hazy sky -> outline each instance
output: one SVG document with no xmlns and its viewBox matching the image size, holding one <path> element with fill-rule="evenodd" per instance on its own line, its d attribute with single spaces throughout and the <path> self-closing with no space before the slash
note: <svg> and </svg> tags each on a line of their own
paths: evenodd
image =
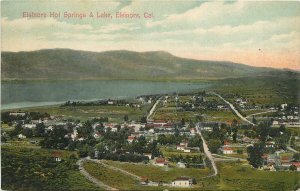
<svg viewBox="0 0 300 191">
<path fill-rule="evenodd" d="M 178 56 L 198 59 L 213 60 L 225 60 L 257 66 L 264 66 L 280 68 L 290 68 L 300 70 L 300 1 L 290 2 L 243 2 L 239 1 L 227 2 L 216 1 L 212 2 L 196 1 L 135 1 L 131 2 L 105 1 L 42 1 L 1 1 L 1 47 L 3 51 L 25 51 L 49 48 L 68 48 L 82 50 L 99 51 L 124 49 L 138 51 L 163 50 Z M 39 18 L 29 19 L 23 16 L 23 12 L 45 13 L 47 18 Z M 139 19 L 115 18 L 117 12 L 139 14 Z M 86 18 L 64 18 L 64 12 L 86 14 Z M 96 18 L 96 12 L 103 12 L 110 13 L 113 17 L 108 19 Z M 60 12 L 60 18 L 49 17 L 50 12 Z M 145 12 L 154 14 L 154 18 L 144 18 Z M 89 17 L 91 11 L 95 17 Z"/>
</svg>

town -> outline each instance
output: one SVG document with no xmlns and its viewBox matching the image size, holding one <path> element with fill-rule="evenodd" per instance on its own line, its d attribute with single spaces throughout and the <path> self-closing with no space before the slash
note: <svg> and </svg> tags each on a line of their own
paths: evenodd
<svg viewBox="0 0 300 191">
<path fill-rule="evenodd" d="M 220 165 L 232 164 L 236 166 L 248 166 L 256 171 L 292 172 L 300 172 L 300 160 L 299 105 L 289 103 L 271 104 L 255 103 L 253 98 L 215 92 L 200 91 L 195 93 L 150 95 L 139 96 L 134 99 L 124 100 L 113 99 L 79 102 L 68 101 L 56 107 L 53 114 L 37 109 L 25 109 L 6 111 L 1 112 L 2 127 L 1 142 L 3 149 L 10 146 L 30 148 L 38 148 L 50 150 L 48 156 L 56 165 L 71 160 L 76 161 L 75 167 L 86 179 L 102 188 L 112 190 L 120 189 L 165 188 L 196 188 L 215 189 L 204 178 L 219 177 Z M 115 183 L 111 184 L 100 174 L 101 169 L 109 173 L 120 174 L 127 182 L 124 187 Z M 96 115 L 80 119 L 70 115 L 75 111 Z M 138 187 L 131 187 L 137 184 L 138 181 Z M 95 110 L 100 108 L 105 110 Z"/>
</svg>

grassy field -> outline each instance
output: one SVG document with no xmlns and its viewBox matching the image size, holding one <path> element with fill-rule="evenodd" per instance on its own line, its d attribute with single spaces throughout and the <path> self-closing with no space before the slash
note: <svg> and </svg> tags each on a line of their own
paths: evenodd
<svg viewBox="0 0 300 191">
<path fill-rule="evenodd" d="M 294 190 L 298 184 L 300 187 L 300 174 L 296 172 L 274 172 L 264 171 L 253 169 L 248 165 L 244 165 L 241 163 L 218 163 L 218 167 L 220 170 L 220 181 L 218 185 L 220 190 L 264 190 L 277 191 Z"/>
<path fill-rule="evenodd" d="M 217 163 L 218 168 L 220 174 L 216 177 L 206 179 L 202 179 L 203 175 L 203 171 L 200 173 L 196 173 L 192 170 L 198 170 L 196 169 L 180 169 L 180 173 L 175 169 L 167 171 L 163 168 L 147 165 L 140 164 L 122 163 L 110 161 L 106 161 L 106 163 L 121 168 L 138 175 L 142 176 L 147 176 L 151 180 L 155 180 L 168 181 L 174 177 L 181 175 L 191 176 L 195 176 L 198 184 L 193 188 L 200 190 L 259 190 L 264 191 L 268 190 L 277 191 L 293 190 L 298 186 L 300 186 L 300 174 L 296 172 L 275 172 L 263 171 L 251 168 L 250 166 L 245 163 L 232 163 L 228 162 L 224 163 Z"/>
<path fill-rule="evenodd" d="M 4 184 L 2 181 L 2 189 L 12 190 L 16 190 L 15 188 L 22 190 L 37 190 L 28 186 L 36 184 L 36 179 L 43 182 L 43 178 L 39 177 L 34 177 L 34 173 L 40 172 L 47 174 L 47 177 L 51 172 L 52 168 L 58 169 L 66 175 L 63 177 L 63 181 L 56 177 L 50 181 L 54 182 L 53 188 L 52 190 L 59 188 L 62 190 L 85 190 L 92 191 L 101 190 L 92 183 L 87 180 L 79 171 L 79 170 L 66 166 L 66 164 L 61 162 L 57 167 L 51 167 L 46 161 L 52 159 L 51 154 L 53 150 L 36 148 L 20 147 L 13 146 L 9 145 L 1 145 L 1 153 L 2 157 L 1 162 L 1 177 L 6 176 L 6 178 L 8 174 L 14 174 L 18 177 L 25 177 L 26 180 L 20 179 L 15 179 L 18 181 L 11 184 Z M 63 160 L 68 160 L 71 155 L 74 154 L 76 155 L 76 152 L 66 151 L 61 151 Z M 41 165 L 46 165 L 46 168 L 41 167 Z M 48 186 L 47 190 L 51 188 L 52 185 Z M 33 178 L 29 180 L 28 176 Z M 16 171 L 13 169 L 19 169 Z"/>
<path fill-rule="evenodd" d="M 68 174 L 67 184 L 70 185 L 69 189 L 72 190 L 82 190 L 97 191 L 104 190 L 104 189 L 97 187 L 92 183 L 90 182 L 78 171 L 72 170 L 74 171 L 70 171 Z"/>
<path fill-rule="evenodd" d="M 138 182 L 138 181 L 126 175 L 115 171 L 103 166 L 103 165 L 94 162 L 86 161 L 88 162 L 84 162 L 83 166 L 87 172 L 88 172 L 94 177 L 100 180 L 106 184 L 111 186 L 115 188 L 126 190 L 131 190 L 135 189 Z"/>
<path fill-rule="evenodd" d="M 211 90 L 217 91 L 219 93 L 229 95 L 238 95 L 249 100 L 250 105 L 254 104 L 259 105 L 274 105 L 284 103 L 290 103 L 299 104 L 300 102 L 298 95 L 300 90 L 299 81 L 299 75 L 295 76 L 287 75 L 281 75 L 283 76 L 272 77 L 268 76 L 262 77 L 249 77 L 234 79 L 227 79 L 220 81 L 214 82 L 215 85 L 211 87 Z"/>
<path fill-rule="evenodd" d="M 93 117 L 108 117 L 110 122 L 120 122 L 124 121 L 124 116 L 128 114 L 129 120 L 139 120 L 142 116 L 147 114 L 147 110 L 152 106 L 150 105 L 146 105 L 140 108 L 134 108 L 123 106 L 114 106 L 106 105 L 104 106 L 70 106 L 66 107 L 54 106 L 45 106 L 29 108 L 22 109 L 19 111 L 38 112 L 42 112 L 42 113 L 46 112 L 50 114 L 51 115 L 62 115 L 66 118 L 70 118 L 79 119 L 83 121 Z"/>
<path fill-rule="evenodd" d="M 183 157 L 188 156 L 198 156 L 203 154 L 199 152 L 200 151 L 196 152 L 186 153 L 182 151 L 170 148 L 164 147 L 160 147 L 160 151 L 162 152 L 164 157 L 177 156 L 182 155 Z"/>
<path fill-rule="evenodd" d="M 205 118 L 204 120 L 208 122 L 217 121 L 233 121 L 231 120 L 236 119 L 239 121 L 240 119 L 233 114 L 231 110 L 202 110 L 197 112 L 187 111 L 177 111 L 176 113 L 176 110 L 167 110 L 162 108 L 156 111 L 153 118 L 157 120 L 163 119 L 168 120 L 172 120 L 170 121 L 176 120 L 174 121 L 179 120 L 183 118 L 187 121 L 191 120 L 192 121 L 196 121 L 196 117 L 199 115 L 203 115 Z"/>
<path fill-rule="evenodd" d="M 203 177 L 208 175 L 212 172 L 208 169 L 184 168 L 171 168 L 154 166 L 149 164 L 145 165 L 146 164 L 125 163 L 118 162 L 114 161 L 105 161 L 105 163 L 112 165 L 130 172 L 137 175 L 141 176 L 145 176 L 149 178 L 149 180 L 157 182 L 161 181 L 166 183 L 170 182 L 178 177 L 183 176 L 187 176 L 192 177 L 196 179 L 196 181 L 200 181 Z"/>
<path fill-rule="evenodd" d="M 269 111 L 266 109 L 259 109 L 255 110 L 242 110 L 243 113 L 247 115 L 245 116 L 249 116 L 250 115 L 259 113 Z M 265 114 L 267 114 L 266 112 Z"/>
</svg>

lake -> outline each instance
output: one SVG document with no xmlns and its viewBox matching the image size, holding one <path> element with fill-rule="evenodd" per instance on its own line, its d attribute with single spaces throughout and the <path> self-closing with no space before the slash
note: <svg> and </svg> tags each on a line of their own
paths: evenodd
<svg viewBox="0 0 300 191">
<path fill-rule="evenodd" d="M 207 83 L 197 83 L 175 82 L 157 82 L 145 81 L 123 80 L 87 80 L 83 81 L 77 80 L 79 81 L 48 81 L 8 82 L 2 82 L 1 87 L 1 100 L 2 102 L 1 109 L 11 109 L 29 107 L 38 106 L 59 104 L 69 100 L 72 101 L 87 101 L 92 100 L 107 99 L 109 98 L 114 99 L 133 98 L 140 95 L 159 94 L 164 93 L 185 92 L 193 90 L 202 89 L 210 85 Z"/>
</svg>

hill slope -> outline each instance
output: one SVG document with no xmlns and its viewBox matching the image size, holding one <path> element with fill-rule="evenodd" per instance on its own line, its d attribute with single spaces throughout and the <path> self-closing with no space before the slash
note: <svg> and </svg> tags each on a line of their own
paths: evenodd
<svg viewBox="0 0 300 191">
<path fill-rule="evenodd" d="M 44 50 L 25 52 L 2 52 L 2 80 L 18 80 L 41 79 L 121 79 L 192 79 L 215 78 L 240 77 L 257 75 L 261 75 L 267 72 L 278 70 L 267 68 L 260 68 L 228 62 L 206 61 L 196 60 L 176 57 L 166 52 L 161 51 L 147 52 L 117 51 L 97 52 L 80 51 L 67 49 L 46 49 Z"/>
</svg>

